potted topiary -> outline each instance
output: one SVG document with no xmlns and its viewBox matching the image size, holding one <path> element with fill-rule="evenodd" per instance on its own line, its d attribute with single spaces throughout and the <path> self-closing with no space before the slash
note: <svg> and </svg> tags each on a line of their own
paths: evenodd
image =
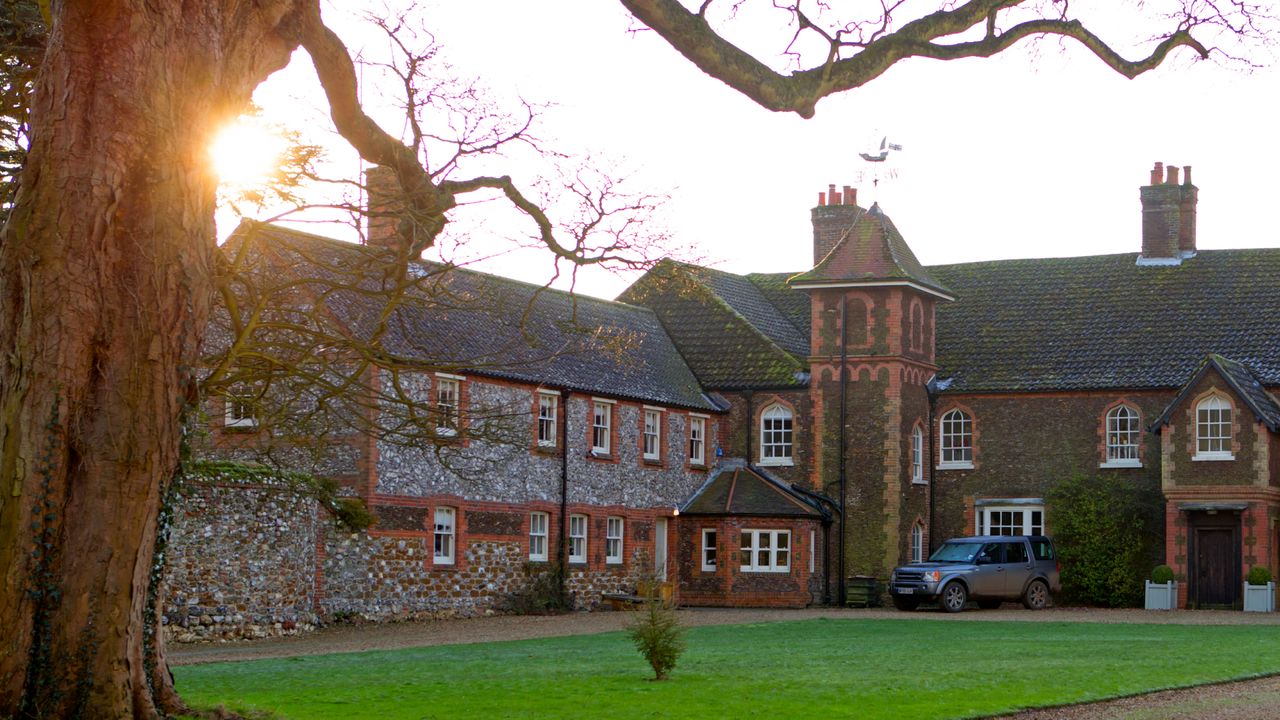
<svg viewBox="0 0 1280 720">
<path fill-rule="evenodd" d="M 1272 574 L 1268 567 L 1253 566 L 1248 573 L 1244 585 L 1244 611 L 1249 612 L 1275 612 L 1275 584 L 1272 580 Z"/>
<path fill-rule="evenodd" d="M 1150 579 L 1145 584 L 1145 608 L 1149 610 L 1171 610 L 1177 608 L 1178 597 L 1177 584 L 1173 571 L 1168 565 L 1161 565 L 1154 568 Z"/>
</svg>

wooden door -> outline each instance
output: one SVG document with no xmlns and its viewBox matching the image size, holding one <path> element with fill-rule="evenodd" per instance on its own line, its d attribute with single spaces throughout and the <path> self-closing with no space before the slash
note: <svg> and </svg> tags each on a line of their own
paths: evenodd
<svg viewBox="0 0 1280 720">
<path fill-rule="evenodd" d="M 1222 527 L 1195 527 L 1195 565 L 1194 570 L 1196 601 L 1196 607 L 1220 606 L 1231 607 L 1237 599 L 1235 556 L 1235 534 L 1232 528 Z"/>
</svg>

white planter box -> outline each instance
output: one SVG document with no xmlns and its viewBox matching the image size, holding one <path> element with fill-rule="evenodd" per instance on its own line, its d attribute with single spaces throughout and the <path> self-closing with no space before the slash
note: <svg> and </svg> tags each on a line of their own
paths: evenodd
<svg viewBox="0 0 1280 720">
<path fill-rule="evenodd" d="M 1252 585 L 1246 582 L 1244 586 L 1244 612 L 1275 612 L 1275 582 L 1269 582 L 1265 585 Z"/>
<path fill-rule="evenodd" d="M 1171 581 L 1167 583 L 1154 583 L 1147 579 L 1145 583 L 1145 610 L 1173 610 L 1177 608 L 1178 598 L 1177 581 Z"/>
</svg>

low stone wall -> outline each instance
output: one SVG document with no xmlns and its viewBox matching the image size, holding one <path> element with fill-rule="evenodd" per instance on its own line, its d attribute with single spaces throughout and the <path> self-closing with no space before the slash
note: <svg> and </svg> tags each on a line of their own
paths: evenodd
<svg viewBox="0 0 1280 720">
<path fill-rule="evenodd" d="M 285 486 L 238 484 L 215 478 L 207 481 L 188 481 L 175 502 L 167 556 L 166 593 L 163 620 L 168 642 L 190 642 L 263 637 L 307 632 L 323 622 L 365 621 L 376 622 L 485 615 L 506 611 L 508 598 L 529 584 L 531 574 L 547 568 L 545 563 L 532 564 L 520 539 L 478 539 L 462 543 L 456 564 L 444 566 L 431 563 L 432 539 L 429 533 L 352 532 L 338 527 L 331 516 L 314 500 Z M 653 565 L 644 548 L 634 548 L 626 565 L 571 566 L 567 586 L 577 608 L 597 608 L 602 594 L 633 591 L 640 571 Z"/>
<path fill-rule="evenodd" d="M 316 557 L 314 540 L 318 527 L 331 521 L 314 500 L 282 487 L 227 484 L 188 480 L 175 502 L 166 559 L 166 591 L 163 619 L 167 639 L 178 642 L 291 634 L 308 630 L 317 624 L 315 593 Z"/>
</svg>

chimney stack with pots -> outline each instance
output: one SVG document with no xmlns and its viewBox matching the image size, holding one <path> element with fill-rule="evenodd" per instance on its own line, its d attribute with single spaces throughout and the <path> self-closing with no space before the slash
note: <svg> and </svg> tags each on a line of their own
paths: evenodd
<svg viewBox="0 0 1280 720">
<path fill-rule="evenodd" d="M 818 193 L 818 204 L 811 212 L 813 231 L 813 262 L 815 266 L 822 261 L 848 232 L 863 210 L 857 206 L 857 189 L 847 185 L 843 186 L 842 191 L 837 191 L 835 184 L 830 184 L 827 191 Z"/>
<path fill-rule="evenodd" d="M 1191 166 L 1179 167 L 1156 162 L 1150 174 L 1150 184 L 1139 189 L 1142 208 L 1142 251 L 1137 261 L 1138 265 L 1179 265 L 1183 259 L 1194 257 L 1196 253 L 1196 208 L 1199 190 L 1191 183 Z"/>
</svg>

